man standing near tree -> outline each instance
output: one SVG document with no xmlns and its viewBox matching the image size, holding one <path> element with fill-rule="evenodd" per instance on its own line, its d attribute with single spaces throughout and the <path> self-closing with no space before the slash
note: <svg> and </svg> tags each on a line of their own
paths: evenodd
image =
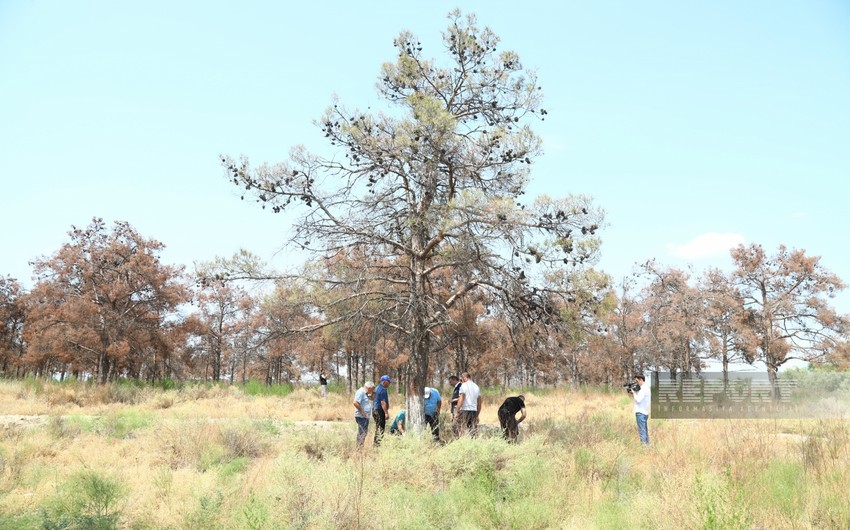
<svg viewBox="0 0 850 530">
<path fill-rule="evenodd" d="M 477 436 L 477 431 L 482 401 L 478 385 L 474 383 L 469 372 L 464 372 L 461 376 L 462 383 L 459 390 L 459 397 L 455 416 L 455 420 L 459 426 L 460 434 L 468 433 L 473 438 Z"/>
<path fill-rule="evenodd" d="M 384 434 L 387 419 L 389 416 L 389 404 L 387 388 L 394 381 L 387 375 L 383 375 L 380 379 L 379 384 L 375 393 L 375 397 L 373 402 L 372 413 L 376 426 L 374 441 L 375 446 L 379 446 Z"/>
<path fill-rule="evenodd" d="M 442 404 L 442 400 L 440 394 L 435 388 L 425 387 L 423 394 L 424 401 L 425 423 L 430 427 L 434 441 L 439 442 L 439 416 Z"/>
</svg>

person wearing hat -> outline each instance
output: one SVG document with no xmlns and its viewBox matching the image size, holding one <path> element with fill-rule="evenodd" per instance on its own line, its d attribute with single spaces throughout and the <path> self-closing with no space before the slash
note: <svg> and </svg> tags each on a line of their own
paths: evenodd
<svg viewBox="0 0 850 530">
<path fill-rule="evenodd" d="M 358 447 L 362 446 L 368 431 L 369 418 L 372 410 L 372 397 L 375 387 L 374 383 L 370 382 L 366 382 L 363 387 L 357 390 L 354 397 L 355 419 L 358 427 L 357 442 Z"/>
<path fill-rule="evenodd" d="M 423 393 L 424 402 L 425 422 L 431 429 L 434 441 L 439 442 L 439 418 L 442 402 L 440 394 L 435 388 L 425 387 Z"/>
<path fill-rule="evenodd" d="M 523 394 L 515 397 L 508 397 L 503 403 L 498 410 L 498 416 L 503 433 L 505 439 L 509 442 L 516 443 L 519 430 L 518 424 L 522 422 L 526 417 L 526 412 Z M 517 412 L 521 413 L 521 417 L 517 421 L 516 416 Z"/>
<path fill-rule="evenodd" d="M 372 415 L 376 425 L 376 429 L 374 439 L 374 445 L 379 446 L 384 434 L 387 419 L 389 416 L 389 402 L 387 389 L 393 381 L 388 375 L 382 375 L 379 381 L 379 384 L 376 390 L 374 400 L 372 406 Z"/>
</svg>

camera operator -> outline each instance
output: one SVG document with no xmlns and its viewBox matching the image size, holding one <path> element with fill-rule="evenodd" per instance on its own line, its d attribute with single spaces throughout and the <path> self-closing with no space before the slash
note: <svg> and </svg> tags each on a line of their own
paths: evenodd
<svg viewBox="0 0 850 530">
<path fill-rule="evenodd" d="M 644 374 L 636 374 L 633 379 L 633 384 L 629 386 L 627 390 L 631 395 L 635 401 L 634 408 L 638 432 L 642 444 L 647 445 L 649 444 L 648 426 L 647 422 L 650 408 L 651 396 L 650 385 L 646 384 Z"/>
</svg>

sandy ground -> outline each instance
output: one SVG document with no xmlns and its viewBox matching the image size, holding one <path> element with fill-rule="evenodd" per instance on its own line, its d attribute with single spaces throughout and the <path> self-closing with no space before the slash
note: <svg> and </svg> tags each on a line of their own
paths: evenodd
<svg viewBox="0 0 850 530">
<path fill-rule="evenodd" d="M 17 427 L 30 427 L 42 425 L 47 423 L 50 417 L 49 415 L 0 415 L 0 427 L 4 428 Z"/>
</svg>

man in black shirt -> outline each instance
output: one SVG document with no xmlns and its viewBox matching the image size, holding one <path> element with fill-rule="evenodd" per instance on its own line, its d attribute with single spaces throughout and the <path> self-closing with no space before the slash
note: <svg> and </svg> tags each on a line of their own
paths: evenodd
<svg viewBox="0 0 850 530">
<path fill-rule="evenodd" d="M 453 416 L 459 399 L 459 392 L 461 384 L 459 378 L 455 375 L 451 375 L 448 379 L 450 385 L 452 386 L 453 390 L 451 401 L 451 412 Z"/>
<path fill-rule="evenodd" d="M 518 426 L 526 417 L 526 413 L 523 394 L 516 397 L 508 397 L 503 403 L 498 410 L 498 415 L 500 423 L 505 439 L 512 443 L 516 442 L 519 430 Z M 515 416 L 517 412 L 521 412 L 521 417 L 517 420 Z"/>
<path fill-rule="evenodd" d="M 459 393 L 461 385 L 460 378 L 456 375 L 451 375 L 448 379 L 449 384 L 451 385 L 453 389 L 451 399 L 451 416 L 454 420 L 457 405 L 459 398 Z M 457 422 L 453 420 L 452 430 L 455 436 L 459 436 L 459 426 Z"/>
</svg>

